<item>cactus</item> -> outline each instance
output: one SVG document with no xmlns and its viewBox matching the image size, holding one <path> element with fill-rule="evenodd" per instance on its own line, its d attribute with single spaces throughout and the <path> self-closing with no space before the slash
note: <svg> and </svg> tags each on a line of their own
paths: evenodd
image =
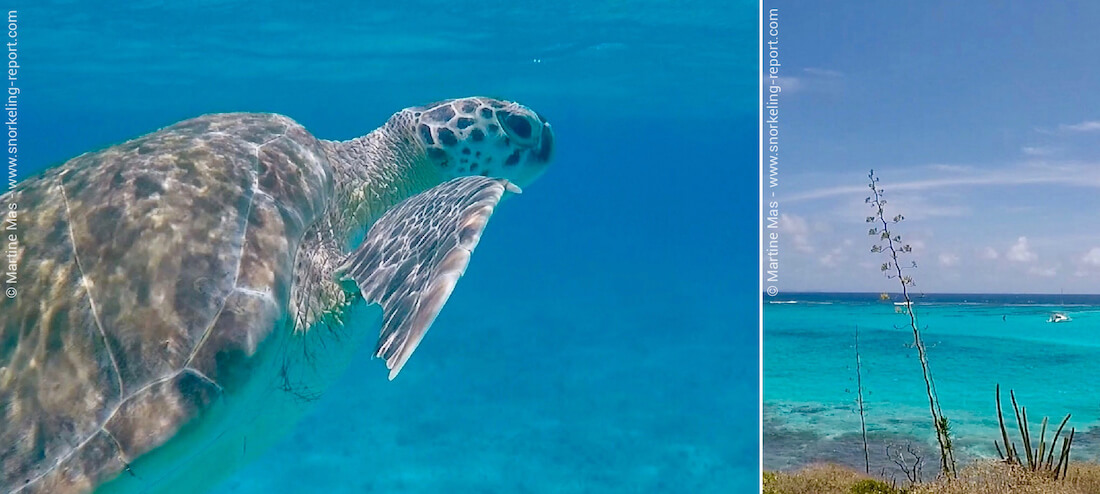
<svg viewBox="0 0 1100 494">
<path fill-rule="evenodd" d="M 1064 479 L 1068 469 L 1070 451 L 1076 430 L 1072 427 L 1068 436 L 1064 437 L 1058 457 L 1058 463 L 1054 463 L 1054 455 L 1058 440 L 1071 415 L 1067 414 L 1061 422 L 1048 446 L 1046 442 L 1046 433 L 1049 417 L 1043 417 L 1037 444 L 1033 449 L 1027 420 L 1026 407 L 1019 406 L 1014 395 L 1014 391 L 1010 390 L 1010 397 L 1025 453 L 1022 459 L 1014 443 L 1010 443 L 1001 405 L 999 383 L 996 388 L 997 414 L 1002 436 L 1001 443 L 994 441 L 999 456 L 1006 464 L 1023 466 L 1031 471 L 1050 476 L 1055 479 Z M 1003 443 L 1005 450 L 1000 449 Z"/>
</svg>

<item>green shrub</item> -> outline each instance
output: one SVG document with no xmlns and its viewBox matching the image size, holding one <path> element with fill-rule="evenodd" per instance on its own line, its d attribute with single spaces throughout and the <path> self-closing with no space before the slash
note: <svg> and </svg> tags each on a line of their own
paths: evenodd
<svg viewBox="0 0 1100 494">
<path fill-rule="evenodd" d="M 780 494 L 776 486 L 777 482 L 777 475 L 773 472 L 769 472 L 765 471 L 763 474 L 763 481 L 762 486 L 763 490 L 763 494 Z"/>
<path fill-rule="evenodd" d="M 850 492 L 852 494 L 902 494 L 899 490 L 888 484 L 882 481 L 870 479 L 865 479 L 859 481 L 852 485 Z"/>
</svg>

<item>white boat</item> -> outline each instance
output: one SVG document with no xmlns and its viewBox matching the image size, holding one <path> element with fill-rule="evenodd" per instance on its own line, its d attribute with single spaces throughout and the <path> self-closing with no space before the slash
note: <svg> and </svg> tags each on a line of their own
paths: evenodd
<svg viewBox="0 0 1100 494">
<path fill-rule="evenodd" d="M 1060 312 L 1056 312 L 1051 315 L 1047 322 L 1053 323 L 1068 322 L 1072 320 L 1070 317 L 1065 314 Z"/>
</svg>

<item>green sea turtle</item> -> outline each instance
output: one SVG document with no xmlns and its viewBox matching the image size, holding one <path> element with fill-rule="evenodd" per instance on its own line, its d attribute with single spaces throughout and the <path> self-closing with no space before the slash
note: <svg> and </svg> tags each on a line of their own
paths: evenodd
<svg viewBox="0 0 1100 494">
<path fill-rule="evenodd" d="M 376 356 L 385 360 L 391 380 L 400 372 L 451 293 L 499 200 L 535 180 L 546 169 L 554 146 L 550 125 L 537 113 L 516 103 L 474 96 L 404 109 L 368 135 L 342 143 L 317 139 L 292 119 L 276 114 L 211 114 L 188 120 L 95 153 L 84 154 L 22 182 L 0 199 L 17 211 L 17 297 L 0 297 L 0 492 L 65 494 L 91 492 L 201 492 L 270 444 L 350 360 L 357 343 L 376 333 Z"/>
</svg>

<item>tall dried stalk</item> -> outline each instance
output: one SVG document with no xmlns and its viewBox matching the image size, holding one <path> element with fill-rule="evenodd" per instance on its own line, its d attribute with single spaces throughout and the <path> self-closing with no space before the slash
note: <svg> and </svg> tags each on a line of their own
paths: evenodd
<svg viewBox="0 0 1100 494">
<path fill-rule="evenodd" d="M 885 253 L 890 260 L 882 264 L 881 269 L 888 277 L 898 279 L 904 300 L 921 366 L 934 427 L 941 456 L 941 469 L 946 476 L 957 477 L 956 467 L 947 419 L 943 415 L 939 404 L 931 371 L 917 321 L 916 312 L 908 291 L 913 282 L 911 277 L 903 274 L 902 268 L 899 263 L 899 253 L 911 253 L 911 246 L 901 244 L 901 236 L 893 234 L 890 229 L 890 223 L 897 224 L 905 218 L 900 215 L 894 216 L 891 223 L 885 217 L 886 201 L 883 197 L 883 191 L 878 185 L 879 180 L 871 169 L 869 176 L 869 187 L 872 191 L 872 195 L 866 198 L 865 202 L 874 208 L 874 216 L 868 216 L 866 222 L 880 224 L 882 228 L 876 227 L 870 228 L 869 235 L 876 236 L 885 243 L 875 245 L 872 249 L 872 253 Z"/>
<path fill-rule="evenodd" d="M 857 384 L 857 399 L 861 423 L 862 438 L 865 461 L 865 472 L 869 474 L 869 457 L 866 425 L 861 372 L 861 358 L 859 348 L 859 329 L 857 324 L 855 331 L 855 352 L 856 362 Z"/>
</svg>

